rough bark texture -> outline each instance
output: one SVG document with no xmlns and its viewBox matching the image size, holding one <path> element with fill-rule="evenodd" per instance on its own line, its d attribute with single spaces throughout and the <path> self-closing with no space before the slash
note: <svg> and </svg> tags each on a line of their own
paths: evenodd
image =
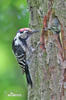
<svg viewBox="0 0 66 100">
<path fill-rule="evenodd" d="M 46 44 L 47 54 L 42 52 L 40 48 L 36 48 L 38 49 L 34 52 L 32 59 L 32 61 L 30 65 L 30 71 L 33 83 L 33 88 L 28 87 L 28 100 L 63 100 L 59 98 L 61 97 L 60 96 L 62 87 L 63 80 L 63 76 L 62 63 L 58 63 L 58 56 L 57 58 L 58 49 L 52 38 L 53 37 L 49 37 L 48 42 L 47 46 Z M 48 9 L 48 2 L 50 2 L 50 0 L 27 0 L 30 13 L 30 21 L 29 26 L 33 29 L 37 29 L 41 30 L 42 28 L 42 26 L 43 16 L 47 13 Z M 65 23 L 66 17 L 66 1 L 62 0 L 55 0 L 53 4 L 54 9 L 55 7 L 56 14 L 60 20 L 63 25 L 64 31 L 66 31 L 64 27 L 66 26 L 66 21 Z M 33 47 L 36 47 L 37 42 L 41 39 L 40 38 L 41 32 L 34 34 L 31 39 L 32 40 L 30 40 Z"/>
</svg>

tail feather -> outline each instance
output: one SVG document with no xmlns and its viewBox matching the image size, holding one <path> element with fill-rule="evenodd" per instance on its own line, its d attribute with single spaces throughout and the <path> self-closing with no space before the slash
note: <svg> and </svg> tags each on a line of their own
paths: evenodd
<svg viewBox="0 0 66 100">
<path fill-rule="evenodd" d="M 31 87 L 31 89 L 33 85 L 32 84 L 32 80 L 31 79 L 29 70 L 28 69 L 24 72 L 26 72 L 26 76 L 27 82 Z"/>
</svg>

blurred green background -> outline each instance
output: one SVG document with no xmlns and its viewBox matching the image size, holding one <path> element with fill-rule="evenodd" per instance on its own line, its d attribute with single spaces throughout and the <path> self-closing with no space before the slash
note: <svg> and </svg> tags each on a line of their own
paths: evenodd
<svg viewBox="0 0 66 100">
<path fill-rule="evenodd" d="M 22 71 L 18 64 L 14 55 L 12 51 L 12 41 L 14 37 L 15 36 L 17 31 L 19 28 L 28 27 L 29 17 L 29 12 L 27 8 L 27 4 L 26 0 L 0 0 L 0 100 L 27 100 L 27 85 L 25 75 L 22 75 Z M 23 96 L 18 96 L 12 97 L 14 96 L 9 96 L 7 95 L 11 93 L 17 94 L 21 94 Z"/>
</svg>

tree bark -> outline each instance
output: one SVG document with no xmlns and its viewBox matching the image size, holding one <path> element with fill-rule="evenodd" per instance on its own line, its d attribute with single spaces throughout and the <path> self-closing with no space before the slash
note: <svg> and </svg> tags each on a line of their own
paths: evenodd
<svg viewBox="0 0 66 100">
<path fill-rule="evenodd" d="M 32 59 L 32 61 L 29 67 L 31 76 L 33 83 L 33 88 L 28 87 L 28 100 L 63 100 L 61 99 L 60 98 L 61 91 L 63 79 L 62 62 L 58 63 L 57 53 L 58 55 L 58 49 L 53 39 L 49 37 L 48 40 L 48 44 L 46 46 L 47 53 L 41 52 L 43 51 L 39 48 L 37 48 L 37 49 L 34 53 Z M 48 2 L 50 2 L 50 0 L 27 0 L 29 8 L 30 14 L 30 16 L 29 27 L 33 29 L 41 30 L 42 28 L 43 20 L 43 16 L 47 13 L 48 9 Z M 64 12 L 66 8 L 66 2 L 62 0 L 55 0 L 53 6 L 55 8 L 56 14 L 59 18 L 61 22 L 62 22 L 64 26 L 62 27 L 66 26 L 65 19 L 66 19 L 65 16 L 65 12 Z M 35 48 L 37 44 L 37 43 L 40 39 L 41 32 L 39 32 L 37 33 L 32 36 L 30 42 L 31 40 L 31 45 Z M 53 43 L 51 44 L 50 45 L 50 40 Z M 65 7 L 62 6 L 64 5 Z M 62 13 L 60 13 L 61 11 Z M 63 15 L 61 14 L 63 13 Z"/>
</svg>

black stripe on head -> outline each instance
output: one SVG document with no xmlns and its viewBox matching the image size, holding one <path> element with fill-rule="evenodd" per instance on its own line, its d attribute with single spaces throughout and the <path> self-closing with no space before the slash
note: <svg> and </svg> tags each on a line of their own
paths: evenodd
<svg viewBox="0 0 66 100">
<path fill-rule="evenodd" d="M 20 37 L 19 38 L 20 40 L 25 47 L 27 47 L 26 37 L 25 39 L 24 39 Z M 28 37 L 27 36 L 27 38 L 28 38 Z"/>
</svg>

